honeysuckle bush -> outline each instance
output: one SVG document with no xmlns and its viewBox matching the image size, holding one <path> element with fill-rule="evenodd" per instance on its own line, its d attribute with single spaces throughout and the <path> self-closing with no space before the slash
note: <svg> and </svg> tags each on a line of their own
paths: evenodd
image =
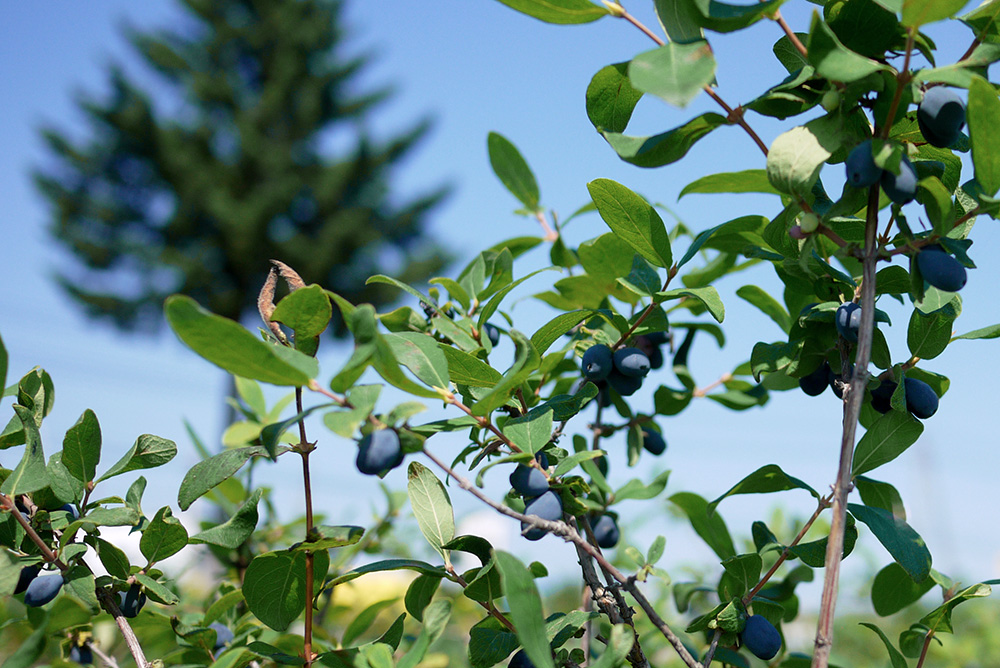
<svg viewBox="0 0 1000 668">
<path fill-rule="evenodd" d="M 38 367 L 7 388 L 14 414 L 0 436 L 3 450 L 0 588 L 13 598 L 8 615 L 33 630 L 3 666 L 14 668 L 91 651 L 109 666 L 125 660 L 181 665 L 417 666 L 443 634 L 468 634 L 468 664 L 486 668 L 516 656 L 517 665 L 609 668 L 666 664 L 751 666 L 756 655 L 783 667 L 829 666 L 841 563 L 861 540 L 880 543 L 893 559 L 871 578 L 871 601 L 877 615 L 845 633 L 878 639 L 894 668 L 924 664 L 932 645 L 949 643 L 955 606 L 990 594 L 992 581 L 963 584 L 932 568 L 930 547 L 908 523 L 900 493 L 876 471 L 915 444 L 950 384 L 936 360 L 954 341 L 1000 337 L 1000 324 L 955 336 L 960 294 L 940 289 L 964 285 L 976 221 L 1000 212 L 1000 100 L 986 68 L 1000 57 L 1000 1 L 994 0 L 957 19 L 968 28 L 969 50 L 955 63 L 939 64 L 923 26 L 952 19 L 965 3 L 945 0 L 844 0 L 825 4 L 797 34 L 780 15 L 781 0 L 743 6 L 697 0 L 655 0 L 663 38 L 618 4 L 571 0 L 500 0 L 529 17 L 560 25 L 622 19 L 657 47 L 597 71 L 586 91 L 586 113 L 611 150 L 628 163 L 651 169 L 681 161 L 707 133 L 735 124 L 761 152 L 758 169 L 704 175 L 681 192 L 775 194 L 773 210 L 749 210 L 707 230 L 666 225 L 647 197 L 606 178 L 587 183 L 591 200 L 572 215 L 599 215 L 609 231 L 572 245 L 553 212 L 542 206 L 535 176 L 518 149 L 499 132 L 486 138 L 492 169 L 543 234 L 509 239 L 477 254 L 459 274 L 414 287 L 382 274 L 368 280 L 398 287 L 406 305 L 384 313 L 302 280 L 278 259 L 257 299 L 265 326 L 255 333 L 178 295 L 164 304 L 170 327 L 193 352 L 237 377 L 239 421 L 227 430 L 221 454 L 195 440 L 202 457 L 179 485 L 177 510 L 205 498 L 226 516 L 190 534 L 169 508 L 142 508 L 147 472 L 173 459 L 175 443 L 146 434 L 114 465 L 102 461 L 99 420 L 87 410 L 47 460 L 38 429 L 54 403 L 52 379 Z M 706 397 L 733 411 L 762 407 L 773 392 L 823 391 L 828 385 L 838 398 L 815 399 L 818 410 L 844 411 L 839 460 L 826 481 L 794 478 L 795 461 L 770 464 L 720 486 L 714 500 L 678 489 L 666 497 L 716 556 L 699 581 L 674 581 L 657 565 L 667 549 L 665 536 L 655 537 L 645 555 L 630 547 L 614 557 L 619 502 L 636 499 L 661 513 L 667 474 L 609 472 L 604 444 L 624 432 L 631 468 L 663 452 L 661 429 L 681 419 L 694 397 Z M 406 466 L 406 496 L 386 490 L 383 516 L 368 526 L 327 525 L 312 501 L 311 452 L 356 440 L 359 466 L 369 471 Z M 775 24 L 773 53 L 789 74 L 753 100 L 731 106 L 715 86 L 712 41 L 760 21 Z M 476 535 L 457 535 L 451 496 L 467 493 L 520 528 L 526 538 L 571 543 L 577 563 L 533 563 Z M 340 585 L 398 569 L 415 572 L 400 616 L 375 641 L 359 642 L 384 604 L 328 615 Z M 724 327 L 725 308 L 713 283 L 747 267 L 778 277 L 780 295 L 749 285 L 736 293 L 775 321 L 787 336 L 766 342 Z M 651 137 L 626 135 L 632 110 L 645 94 L 681 107 L 704 92 L 721 108 Z M 809 518 L 794 526 L 758 521 L 731 533 L 723 518 L 728 496 L 788 492 L 787 515 Z M 268 463 L 281 457 L 301 459 L 304 520 L 281 524 L 270 506 Z M 157 565 L 180 551 L 207 550 L 221 575 L 217 589 L 196 594 L 184 590 Z M 697 386 L 687 365 L 707 337 L 743 351 L 746 361 L 709 386 Z M 535 580 L 553 569 L 576 572 L 587 603 L 545 611 Z M 547 322 L 521 322 L 511 315 L 512 292 L 531 276 L 552 286 L 532 297 L 557 311 Z M 812 653 L 796 653 L 759 629 L 781 631 L 801 610 L 819 610 Z M 354 337 L 353 351 L 323 370 L 316 357 L 321 336 L 336 312 Z M 396 520 L 412 516 L 436 558 L 419 560 L 391 544 Z M 918 108 L 926 92 L 941 86 L 960 92 L 961 119 Z M 142 559 L 135 562 L 101 533 L 118 525 L 138 531 Z M 65 583 L 49 603 L 30 591 L 34 566 Z M 788 126 L 768 147 L 752 128 L 757 115 L 783 120 Z M 484 492 L 483 477 L 518 472 L 511 491 L 499 499 Z M 112 618 L 121 637 L 110 645 L 94 640 L 94 625 Z M 545 252 L 552 271 L 522 272 L 523 256 Z M 907 323 L 892 323 L 879 304 L 888 299 L 911 311 Z M 132 480 L 125 497 L 107 496 L 105 481 L 124 474 Z M 798 583 L 822 579 L 821 599 L 799 601 Z M 476 605 L 480 618 L 456 631 L 459 603 Z M 260 384 L 291 388 L 288 399 L 269 406 Z M 891 349 L 883 330 L 905 327 L 906 348 Z M 595 352 L 581 368 L 582 356 L 606 345 L 614 366 L 610 376 Z M 898 613 L 905 630 L 890 637 L 881 618 Z M 481 565 L 459 573 L 455 553 L 471 554 Z M 913 605 L 933 588 L 940 592 L 937 608 Z M 631 397 L 652 397 L 652 413 L 636 412 Z M 468 443 L 459 453 L 441 448 L 442 435 Z M 624 362 L 613 353 L 635 347 L 647 358 Z M 326 432 L 306 433 L 308 415 L 321 416 Z M 443 408 L 446 418 L 421 419 L 430 405 Z M 495 349 L 502 337 L 511 341 L 512 358 Z M 962 154 L 971 154 L 972 175 L 962 176 Z M 6 352 L 0 346 L 0 380 L 7 381 Z M 150 601 L 137 612 L 135 591 Z M 656 594 L 669 584 L 671 602 Z"/>
</svg>

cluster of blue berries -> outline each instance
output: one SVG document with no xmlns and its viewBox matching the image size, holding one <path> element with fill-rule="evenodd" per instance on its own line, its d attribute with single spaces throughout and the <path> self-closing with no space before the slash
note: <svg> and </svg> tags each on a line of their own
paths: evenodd
<svg viewBox="0 0 1000 668">
<path fill-rule="evenodd" d="M 644 379 L 651 369 L 660 369 L 665 361 L 659 346 L 667 342 L 667 335 L 661 331 L 636 337 L 634 346 L 620 348 L 614 351 L 606 345 L 602 344 L 593 345 L 584 353 L 581 366 L 584 378 L 596 384 L 601 391 L 601 402 L 607 404 L 607 388 L 609 387 L 622 396 L 630 396 L 640 389 Z"/>
</svg>

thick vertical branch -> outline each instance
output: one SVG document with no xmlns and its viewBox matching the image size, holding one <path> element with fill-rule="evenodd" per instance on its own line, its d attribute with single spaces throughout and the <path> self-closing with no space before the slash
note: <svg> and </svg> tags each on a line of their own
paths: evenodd
<svg viewBox="0 0 1000 668">
<path fill-rule="evenodd" d="M 847 497 L 852 485 L 852 466 L 857 424 L 866 385 L 873 338 L 874 323 L 877 250 L 876 244 L 879 189 L 877 184 L 870 187 L 866 220 L 861 303 L 862 314 L 855 359 L 854 374 L 845 392 L 843 427 L 838 474 L 833 489 L 831 529 L 826 553 L 824 581 L 820 613 L 815 640 L 812 668 L 826 668 L 832 646 L 834 613 L 838 589 L 840 564 L 843 552 Z"/>
</svg>

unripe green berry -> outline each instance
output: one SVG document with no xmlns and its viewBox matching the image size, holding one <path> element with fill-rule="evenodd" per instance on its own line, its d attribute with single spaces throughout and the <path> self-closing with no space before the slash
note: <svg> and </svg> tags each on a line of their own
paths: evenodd
<svg viewBox="0 0 1000 668">
<path fill-rule="evenodd" d="M 799 226 L 805 234 L 816 232 L 820 223 L 819 217 L 813 213 L 804 213 L 799 220 Z"/>
</svg>

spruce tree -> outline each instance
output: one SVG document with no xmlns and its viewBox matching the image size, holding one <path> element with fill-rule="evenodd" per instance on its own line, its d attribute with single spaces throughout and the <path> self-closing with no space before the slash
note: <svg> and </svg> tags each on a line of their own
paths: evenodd
<svg viewBox="0 0 1000 668">
<path fill-rule="evenodd" d="M 36 182 L 52 209 L 51 234 L 80 261 L 56 274 L 61 285 L 92 315 L 129 329 L 159 324 L 163 298 L 177 291 L 192 296 L 214 312 L 237 320 L 255 307 L 255 297 L 274 257 L 293 267 L 308 282 L 322 283 L 353 302 L 383 304 L 399 294 L 385 285 L 363 285 L 367 275 L 389 273 L 407 282 L 422 280 L 441 267 L 445 255 L 423 233 L 428 211 L 446 194 L 443 188 L 403 203 L 390 194 L 390 173 L 430 127 L 423 120 L 388 140 L 374 140 L 365 129 L 367 119 L 388 94 L 387 89 L 358 93 L 358 76 L 368 58 L 344 56 L 342 7 L 340 0 L 182 0 L 193 25 L 181 30 L 129 34 L 133 47 L 166 85 L 152 96 L 117 67 L 110 72 L 111 94 L 106 100 L 81 102 L 90 126 L 89 138 L 77 143 L 52 127 L 42 131 L 55 159 L 36 173 Z M 335 156 L 329 149 L 330 137 L 349 138 L 350 148 Z"/>
</svg>

